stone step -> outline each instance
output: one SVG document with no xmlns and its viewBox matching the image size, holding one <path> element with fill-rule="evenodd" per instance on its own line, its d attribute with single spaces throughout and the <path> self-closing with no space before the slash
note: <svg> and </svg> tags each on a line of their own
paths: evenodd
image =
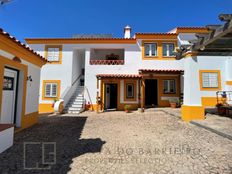
<svg viewBox="0 0 232 174">
<path fill-rule="evenodd" d="M 70 107 L 69 106 L 68 111 L 79 111 L 83 109 L 84 108 L 76 108 Z"/>
</svg>

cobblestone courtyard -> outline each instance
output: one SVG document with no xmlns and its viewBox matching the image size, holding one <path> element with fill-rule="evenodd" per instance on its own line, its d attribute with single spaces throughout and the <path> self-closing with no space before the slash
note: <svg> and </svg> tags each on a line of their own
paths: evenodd
<svg viewBox="0 0 232 174">
<path fill-rule="evenodd" d="M 160 111 L 138 113 L 136 112 L 127 114 L 123 112 L 111 112 L 98 114 L 86 112 L 78 116 L 67 115 L 59 116 L 44 116 L 40 118 L 40 123 L 32 127 L 15 135 L 15 145 L 0 155 L 0 173 L 91 173 L 96 174 L 100 173 L 137 174 L 146 174 L 179 173 L 187 174 L 196 173 L 200 173 L 204 174 L 211 173 L 232 173 L 232 141 L 214 133 L 191 124 L 182 122 L 178 117 L 172 116 Z M 56 164 L 51 165 L 51 169 L 29 170 L 24 167 L 34 167 L 37 161 L 40 168 L 49 167 L 48 165 L 41 165 L 42 161 L 42 150 L 34 145 L 31 149 L 24 150 L 24 142 L 56 142 Z M 53 160 L 51 154 L 46 160 Z"/>
</svg>

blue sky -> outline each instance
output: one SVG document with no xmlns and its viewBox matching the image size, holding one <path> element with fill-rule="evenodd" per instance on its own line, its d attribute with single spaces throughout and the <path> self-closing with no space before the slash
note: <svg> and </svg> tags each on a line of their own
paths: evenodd
<svg viewBox="0 0 232 174">
<path fill-rule="evenodd" d="M 177 26 L 204 26 L 208 24 L 217 24 L 221 22 L 218 19 L 218 14 L 223 13 L 232 13 L 232 0 L 13 0 L 13 2 L 1 7 L 0 8 L 0 27 L 22 41 L 24 38 L 39 37 L 70 37 L 74 34 L 84 34 L 107 33 L 112 34 L 116 37 L 123 37 L 123 29 L 128 23 L 132 28 L 133 32 L 166 32 Z"/>
</svg>

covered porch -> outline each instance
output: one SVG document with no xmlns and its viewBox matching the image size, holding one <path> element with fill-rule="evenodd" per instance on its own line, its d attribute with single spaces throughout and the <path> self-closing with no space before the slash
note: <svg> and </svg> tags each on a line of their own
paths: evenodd
<svg viewBox="0 0 232 174">
<path fill-rule="evenodd" d="M 145 69 L 141 69 L 138 74 L 99 74 L 95 77 L 97 77 L 97 104 L 97 110 L 124 110 L 125 105 L 130 105 L 132 110 L 140 108 L 163 107 L 170 107 L 170 100 L 179 104 L 182 102 L 183 92 L 183 84 L 182 80 L 183 70 L 163 70 Z"/>
</svg>

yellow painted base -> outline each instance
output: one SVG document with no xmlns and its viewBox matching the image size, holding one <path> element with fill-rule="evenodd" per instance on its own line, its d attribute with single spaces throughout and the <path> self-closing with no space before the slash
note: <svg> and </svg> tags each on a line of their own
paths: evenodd
<svg viewBox="0 0 232 174">
<path fill-rule="evenodd" d="M 42 113 L 53 113 L 54 111 L 54 107 L 53 109 L 52 104 L 39 104 L 39 111 L 40 115 Z"/>
<path fill-rule="evenodd" d="M 183 105 L 181 108 L 181 110 L 182 120 L 187 121 L 187 122 L 193 120 L 201 120 L 205 119 L 205 108 L 202 106 L 189 106 Z"/>
<path fill-rule="evenodd" d="M 203 97 L 201 98 L 202 104 L 203 106 L 208 107 L 215 107 L 217 103 L 217 98 L 215 97 Z M 219 102 L 222 101 L 221 97 L 220 99 L 219 97 Z"/>
<path fill-rule="evenodd" d="M 21 126 L 20 128 L 16 128 L 15 131 L 16 132 L 18 132 L 24 129 L 28 128 L 32 126 L 38 122 L 38 114 L 39 116 L 38 112 L 35 112 L 28 114 L 22 117 Z"/>
</svg>

